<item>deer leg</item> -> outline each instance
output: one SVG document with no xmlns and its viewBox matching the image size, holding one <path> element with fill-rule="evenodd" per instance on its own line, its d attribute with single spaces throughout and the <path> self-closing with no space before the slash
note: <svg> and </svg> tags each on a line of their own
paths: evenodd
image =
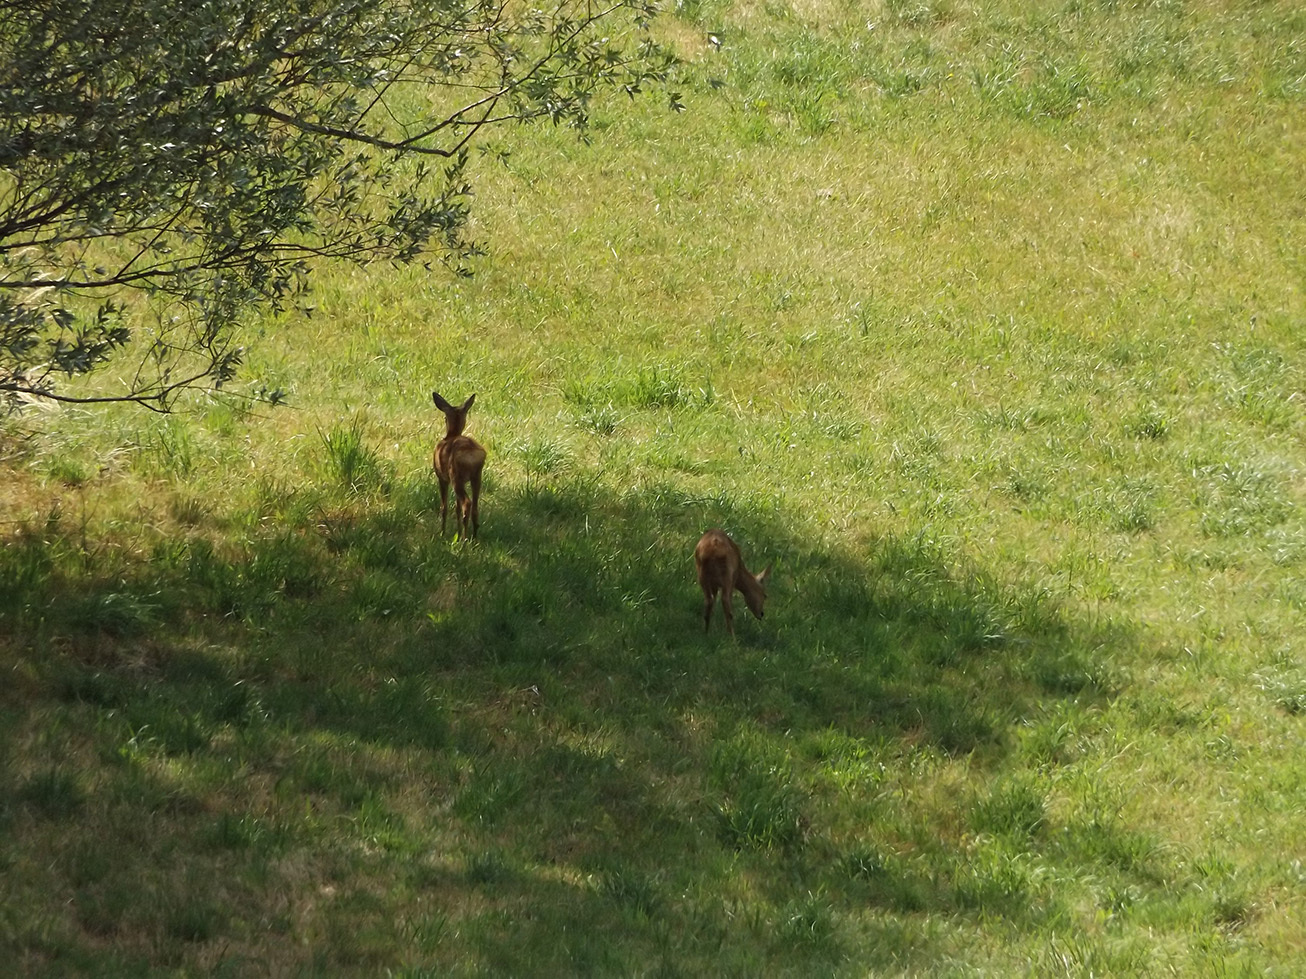
<svg viewBox="0 0 1306 979">
<path fill-rule="evenodd" d="M 728 631 L 731 637 L 735 635 L 733 623 L 732 594 L 731 589 L 727 587 L 722 589 L 721 596 L 722 606 Z"/>
<path fill-rule="evenodd" d="M 472 474 L 470 481 L 471 491 L 471 504 L 472 536 L 477 537 L 479 533 L 479 499 L 481 487 L 481 473 L 479 470 Z"/>
<path fill-rule="evenodd" d="M 444 535 L 446 531 L 449 482 L 442 476 L 438 478 L 441 503 L 441 534 Z"/>
<path fill-rule="evenodd" d="M 466 486 L 456 481 L 454 486 L 459 523 L 459 531 L 462 539 L 467 539 L 468 522 L 470 514 L 470 501 L 467 496 Z"/>
<path fill-rule="evenodd" d="M 715 597 L 708 588 L 704 588 L 705 599 L 704 608 L 704 613 L 705 633 L 709 631 L 711 618 L 715 602 Z"/>
</svg>

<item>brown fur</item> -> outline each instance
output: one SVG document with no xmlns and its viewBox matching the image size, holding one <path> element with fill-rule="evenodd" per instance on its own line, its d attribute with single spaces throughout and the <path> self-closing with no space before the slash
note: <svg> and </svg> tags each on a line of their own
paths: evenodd
<svg viewBox="0 0 1306 979">
<path fill-rule="evenodd" d="M 750 573 L 744 566 L 740 549 L 722 530 L 713 529 L 706 532 L 696 545 L 694 556 L 698 581 L 705 595 L 704 613 L 705 633 L 709 628 L 716 597 L 719 592 L 728 632 L 734 636 L 732 600 L 733 592 L 737 590 L 742 593 L 749 610 L 760 620 L 763 616 L 763 607 L 766 597 L 764 584 L 771 570 L 770 565 L 756 575 Z"/>
<path fill-rule="evenodd" d="M 446 435 L 434 448 L 433 467 L 439 482 L 441 502 L 441 523 L 442 535 L 446 530 L 448 494 L 449 485 L 453 486 L 457 502 L 457 513 L 461 537 L 476 538 L 479 530 L 479 500 L 483 468 L 486 457 L 486 450 L 472 438 L 463 434 L 467 416 L 476 396 L 472 395 L 459 407 L 452 406 L 437 392 L 433 392 L 433 401 L 446 417 Z"/>
</svg>

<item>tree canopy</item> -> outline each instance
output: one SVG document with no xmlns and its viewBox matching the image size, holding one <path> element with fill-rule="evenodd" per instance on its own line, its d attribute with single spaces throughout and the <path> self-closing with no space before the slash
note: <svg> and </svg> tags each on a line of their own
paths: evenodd
<svg viewBox="0 0 1306 979">
<path fill-rule="evenodd" d="M 130 401 L 165 411 L 190 386 L 229 382 L 240 365 L 239 325 L 252 311 L 285 307 L 304 287 L 314 259 L 405 260 L 434 255 L 459 274 L 479 248 L 469 237 L 469 153 L 486 127 L 537 120 L 584 129 L 593 96 L 601 89 L 639 90 L 667 80 L 675 60 L 649 35 L 654 0 L 548 0 L 539 7 L 499 0 L 0 0 L 0 394 L 12 408 L 29 400 Z M 112 383 L 68 386 L 69 379 L 114 364 Z"/>
</svg>

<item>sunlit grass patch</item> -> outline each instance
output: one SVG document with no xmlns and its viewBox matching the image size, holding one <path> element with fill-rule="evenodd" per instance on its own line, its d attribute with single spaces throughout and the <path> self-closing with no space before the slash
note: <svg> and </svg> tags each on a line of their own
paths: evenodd
<svg viewBox="0 0 1306 979">
<path fill-rule="evenodd" d="M 700 409 L 712 404 L 714 396 L 710 381 L 691 382 L 684 368 L 652 366 L 636 368 L 603 376 L 568 379 L 563 386 L 563 397 L 583 409 L 598 406 L 611 406 L 630 409 Z"/>
</svg>

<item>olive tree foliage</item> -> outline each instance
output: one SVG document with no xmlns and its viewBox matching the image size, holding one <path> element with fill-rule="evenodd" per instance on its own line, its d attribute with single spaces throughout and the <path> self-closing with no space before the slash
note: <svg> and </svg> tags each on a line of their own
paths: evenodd
<svg viewBox="0 0 1306 979">
<path fill-rule="evenodd" d="M 650 38 L 651 0 L 344 0 L 0 0 L 0 396 L 10 408 L 34 401 L 128 401 L 166 411 L 185 389 L 230 381 L 241 363 L 240 328 L 251 314 L 294 304 L 317 260 L 440 260 L 460 274 L 479 247 L 469 239 L 469 154 L 489 127 L 539 120 L 584 129 L 592 99 L 601 89 L 661 87 L 677 109 L 677 96 L 665 88 L 675 60 Z"/>
</svg>

